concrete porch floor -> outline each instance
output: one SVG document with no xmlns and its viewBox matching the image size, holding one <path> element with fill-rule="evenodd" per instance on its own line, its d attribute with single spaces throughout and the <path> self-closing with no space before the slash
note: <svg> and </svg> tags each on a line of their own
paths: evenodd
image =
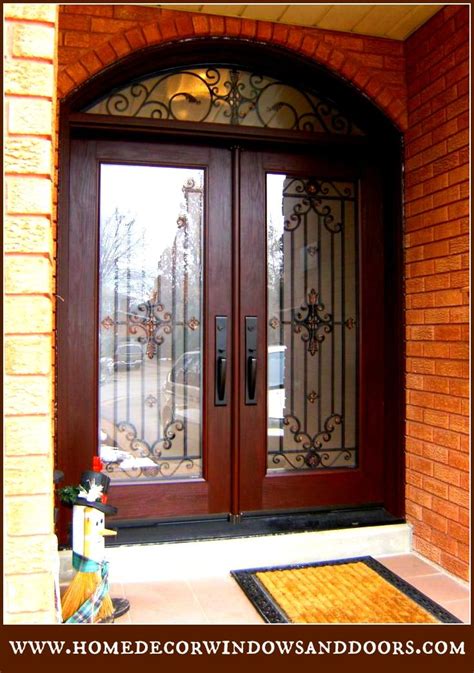
<svg viewBox="0 0 474 673">
<path fill-rule="evenodd" d="M 238 586 L 228 573 L 223 572 L 212 577 L 190 577 L 180 580 L 169 580 L 150 582 L 116 582 L 111 584 L 111 595 L 127 597 L 131 604 L 131 611 L 115 622 L 116 625 L 131 624 L 244 624 L 252 625 L 264 624 L 263 620 Z M 413 553 L 376 557 L 379 561 L 464 622 L 469 624 L 470 610 L 469 590 L 466 584 L 453 578 L 434 565 Z"/>
<path fill-rule="evenodd" d="M 469 622 L 470 603 L 468 586 L 413 552 L 411 545 L 411 529 L 408 523 L 313 532 L 169 543 L 108 547 L 105 554 L 109 562 L 109 576 L 112 596 L 129 598 L 131 605 L 130 612 L 116 621 L 116 625 L 127 624 L 264 624 L 263 620 L 229 574 L 230 570 L 341 559 L 368 555 L 372 556 L 464 622 Z M 65 586 L 72 578 L 71 551 L 62 551 L 61 555 L 61 581 Z"/>
</svg>

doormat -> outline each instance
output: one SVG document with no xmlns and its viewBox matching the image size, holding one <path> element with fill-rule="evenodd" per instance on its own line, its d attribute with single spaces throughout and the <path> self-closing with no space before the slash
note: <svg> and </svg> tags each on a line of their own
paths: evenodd
<svg viewBox="0 0 474 673">
<path fill-rule="evenodd" d="M 359 624 L 442 623 L 461 623 L 460 620 L 370 556 L 319 563 L 231 571 L 232 576 L 267 623 Z"/>
</svg>

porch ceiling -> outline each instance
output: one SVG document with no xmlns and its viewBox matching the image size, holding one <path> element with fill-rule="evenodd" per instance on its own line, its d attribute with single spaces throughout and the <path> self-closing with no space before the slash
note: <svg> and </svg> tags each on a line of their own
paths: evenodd
<svg viewBox="0 0 474 673">
<path fill-rule="evenodd" d="M 385 4 L 381 5 L 373 4 L 263 4 L 173 4 L 163 3 L 157 6 L 162 8 L 239 17 L 288 24 L 388 38 L 399 40 L 404 40 L 414 32 L 445 5 L 441 4 Z"/>
</svg>

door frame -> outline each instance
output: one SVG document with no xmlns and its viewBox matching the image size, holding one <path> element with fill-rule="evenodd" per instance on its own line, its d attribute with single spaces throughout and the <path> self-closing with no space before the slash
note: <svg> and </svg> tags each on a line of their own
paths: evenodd
<svg viewBox="0 0 474 673">
<path fill-rule="evenodd" d="M 60 105 L 58 228 L 58 296 L 64 298 L 68 293 L 67 280 L 69 206 L 69 180 L 70 142 L 72 138 L 119 139 L 157 139 L 176 143 L 199 142 L 221 146 L 232 142 L 245 149 L 264 149 L 270 146 L 288 150 L 301 144 L 328 150 L 342 146 L 362 149 L 381 178 L 385 238 L 384 244 L 386 264 L 384 337 L 387 351 L 393 355 L 386 364 L 386 379 L 392 383 L 385 396 L 385 436 L 381 441 L 384 446 L 386 463 L 384 488 L 386 509 L 395 516 L 404 517 L 404 344 L 402 210 L 402 135 L 375 105 L 355 88 L 315 62 L 282 48 L 236 39 L 199 39 L 152 47 L 134 54 L 99 73 L 68 96 Z M 353 122 L 371 129 L 365 137 L 299 133 L 271 129 L 137 119 L 127 119 L 80 113 L 81 109 L 110 89 L 149 72 L 151 62 L 160 63 L 160 69 L 213 63 L 251 69 L 256 67 L 267 74 L 282 78 L 291 76 L 293 83 L 307 89 L 317 77 L 320 89 L 340 106 L 351 110 Z M 68 465 L 66 449 L 67 443 L 63 429 L 66 423 L 67 353 L 69 346 L 66 337 L 67 312 L 61 299 L 57 305 L 56 372 L 57 411 L 56 428 L 58 467 L 65 472 L 65 484 L 78 481 L 77 467 Z M 234 457 L 238 447 L 238 417 L 232 418 Z M 241 272 L 234 254 L 233 267 L 234 286 Z M 240 326 L 234 325 L 234 344 L 240 336 Z"/>
</svg>

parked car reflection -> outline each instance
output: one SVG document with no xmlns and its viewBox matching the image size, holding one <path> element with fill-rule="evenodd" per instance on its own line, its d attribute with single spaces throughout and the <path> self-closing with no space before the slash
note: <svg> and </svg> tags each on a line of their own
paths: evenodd
<svg viewBox="0 0 474 673">
<path fill-rule="evenodd" d="M 164 425 L 173 420 L 187 421 L 189 423 L 199 424 L 201 416 L 201 351 L 189 351 L 180 356 L 169 372 L 164 389 L 165 399 L 162 412 Z M 285 357 L 286 345 L 268 346 L 267 384 L 268 388 L 268 431 L 270 435 L 283 435 L 283 412 L 285 404 Z"/>
</svg>

